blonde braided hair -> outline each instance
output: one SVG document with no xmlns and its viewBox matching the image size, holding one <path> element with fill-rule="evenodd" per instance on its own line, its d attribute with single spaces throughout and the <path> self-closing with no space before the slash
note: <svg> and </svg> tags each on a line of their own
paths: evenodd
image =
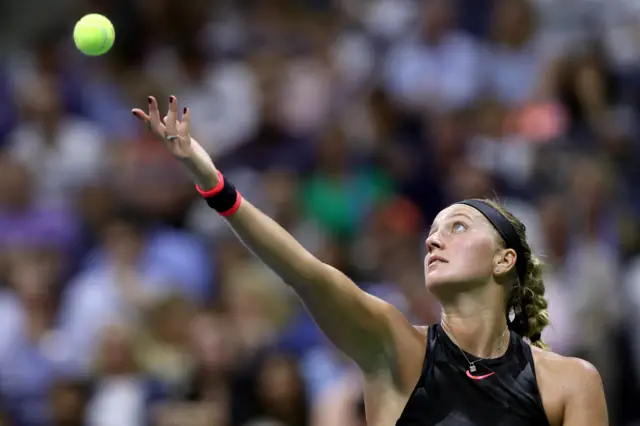
<svg viewBox="0 0 640 426">
<path fill-rule="evenodd" d="M 548 303 L 544 296 L 545 292 L 545 287 L 542 275 L 543 271 L 543 264 L 532 252 L 526 237 L 526 228 L 522 222 L 503 207 L 494 201 L 485 199 L 481 200 L 499 211 L 513 226 L 520 240 L 524 257 L 521 261 L 525 261 L 526 269 L 522 283 L 519 279 L 513 287 L 508 299 L 506 310 L 507 316 L 512 311 L 518 313 L 520 310 L 526 319 L 525 332 L 518 332 L 523 337 L 530 341 L 532 345 L 542 349 L 550 349 L 541 338 L 542 331 L 550 322 L 548 310 Z"/>
</svg>

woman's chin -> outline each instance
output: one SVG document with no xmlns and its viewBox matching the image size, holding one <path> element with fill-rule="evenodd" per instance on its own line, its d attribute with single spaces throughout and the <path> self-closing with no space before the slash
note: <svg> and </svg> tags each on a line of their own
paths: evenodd
<svg viewBox="0 0 640 426">
<path fill-rule="evenodd" d="M 484 285 L 485 280 L 480 280 L 458 274 L 450 274 L 442 273 L 445 271 L 434 271 L 426 275 L 426 284 L 427 290 L 439 300 L 447 299 L 462 292 L 465 292 L 476 288 L 479 286 Z"/>
<path fill-rule="evenodd" d="M 460 278 L 447 273 L 444 271 L 440 271 L 436 270 L 427 274 L 426 279 L 426 286 L 428 291 L 436 296 L 444 291 L 448 292 L 460 287 L 457 285 L 460 284 Z"/>
<path fill-rule="evenodd" d="M 439 289 L 450 284 L 451 280 L 447 278 L 444 274 L 437 272 L 439 271 L 434 271 L 428 273 L 426 277 L 426 283 L 427 289 L 431 292 L 437 291 Z"/>
</svg>

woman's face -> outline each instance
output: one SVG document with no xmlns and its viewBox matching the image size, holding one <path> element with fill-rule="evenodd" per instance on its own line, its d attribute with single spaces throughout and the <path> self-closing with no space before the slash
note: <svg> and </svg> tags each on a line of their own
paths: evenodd
<svg viewBox="0 0 640 426">
<path fill-rule="evenodd" d="M 436 295 L 444 290 L 451 290 L 451 286 L 471 287 L 485 283 L 492 277 L 495 263 L 499 257 L 497 233 L 492 226 L 482 214 L 470 206 L 455 204 L 441 211 L 435 219 L 426 240 L 427 252 L 424 263 L 427 288 Z"/>
</svg>

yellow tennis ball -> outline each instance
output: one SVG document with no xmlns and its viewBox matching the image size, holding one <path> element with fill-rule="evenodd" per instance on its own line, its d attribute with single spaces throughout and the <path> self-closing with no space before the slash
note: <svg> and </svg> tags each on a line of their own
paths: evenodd
<svg viewBox="0 0 640 426">
<path fill-rule="evenodd" d="M 77 22 L 74 29 L 73 36 L 76 47 L 83 53 L 90 56 L 98 56 L 104 54 L 113 46 L 115 39 L 115 30 L 112 23 L 105 16 L 98 14 L 87 14 Z"/>
</svg>

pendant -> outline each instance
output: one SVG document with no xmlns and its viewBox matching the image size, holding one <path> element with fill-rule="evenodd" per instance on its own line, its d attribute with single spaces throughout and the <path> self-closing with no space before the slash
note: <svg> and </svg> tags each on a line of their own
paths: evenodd
<svg viewBox="0 0 640 426">
<path fill-rule="evenodd" d="M 471 373 L 475 373 L 476 371 L 477 370 L 475 365 L 474 364 L 470 364 L 469 369 L 469 370 Z"/>
</svg>

